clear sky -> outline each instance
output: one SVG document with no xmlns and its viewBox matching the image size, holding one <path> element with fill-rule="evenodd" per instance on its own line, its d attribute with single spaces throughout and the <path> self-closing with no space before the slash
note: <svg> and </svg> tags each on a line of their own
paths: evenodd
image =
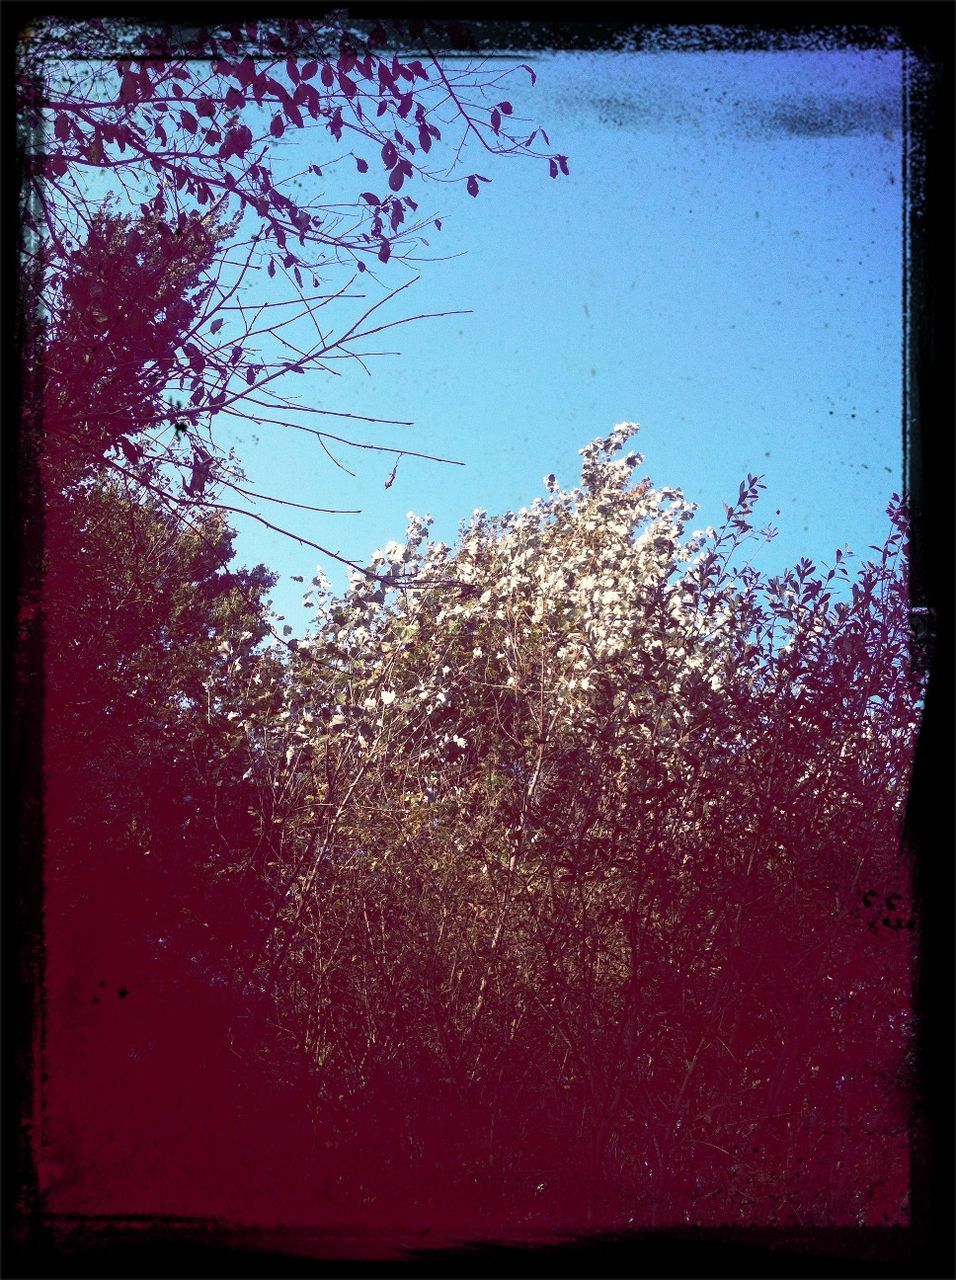
<svg viewBox="0 0 956 1280">
<path fill-rule="evenodd" d="M 886 532 L 885 504 L 902 483 L 902 55 L 894 52 L 800 52 L 536 55 L 537 86 L 521 71 L 507 87 L 515 112 L 545 126 L 555 148 L 569 156 L 570 177 L 551 181 L 544 162 L 465 160 L 494 180 L 473 200 L 458 186 L 411 191 L 444 221 L 429 247 L 446 260 L 420 263 L 421 280 L 401 297 L 413 312 L 470 309 L 473 314 L 412 324 L 394 331 L 368 377 L 357 364 L 343 365 L 340 378 L 308 373 L 296 389 L 306 403 L 363 414 L 414 420 L 414 427 L 367 427 L 356 438 L 459 458 L 464 468 L 403 458 L 391 489 L 383 488 L 395 456 L 343 452 L 357 478 L 335 471 L 314 440 L 295 431 L 242 425 L 219 438 L 235 443 L 255 488 L 301 502 L 364 509 L 358 517 L 282 512 L 300 533 L 362 562 L 385 541 L 403 538 L 406 511 L 433 514 L 435 536 L 449 542 L 476 506 L 495 513 L 531 503 L 552 470 L 565 485 L 578 481 L 578 448 L 622 420 L 638 420 L 645 473 L 701 504 L 698 524 L 717 523 L 748 470 L 767 480 L 757 523 L 775 523 L 780 535 L 757 562 L 773 572 L 805 555 L 824 560 L 845 544 L 862 554 Z M 309 580 L 318 562 L 338 587 L 345 577 L 316 553 L 237 517 L 239 558 L 265 562 L 282 575 L 272 599 L 299 635 L 306 623 L 296 573 Z M 401 264 L 390 263 L 381 280 L 394 287 L 408 277 Z"/>
</svg>

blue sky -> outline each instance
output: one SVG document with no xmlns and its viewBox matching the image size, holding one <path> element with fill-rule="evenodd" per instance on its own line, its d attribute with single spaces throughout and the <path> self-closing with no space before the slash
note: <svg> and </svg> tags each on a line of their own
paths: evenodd
<svg viewBox="0 0 956 1280">
<path fill-rule="evenodd" d="M 408 510 L 434 515 L 434 536 L 452 542 L 460 520 L 478 506 L 493 513 L 526 505 L 543 491 L 542 477 L 552 470 L 565 485 L 577 482 L 580 447 L 624 419 L 643 424 L 637 444 L 653 482 L 677 486 L 701 506 L 698 524 L 717 523 L 747 471 L 764 475 L 767 486 L 757 516 L 780 529 L 757 563 L 773 572 L 805 555 L 819 561 L 846 544 L 862 555 L 885 534 L 885 502 L 901 485 L 902 292 L 901 53 L 810 52 L 555 54 L 535 57 L 536 86 L 520 71 L 507 88 L 516 113 L 546 127 L 554 147 L 569 156 L 571 177 L 551 181 L 544 162 L 465 160 L 494 180 L 473 200 L 458 186 L 412 192 L 444 222 L 429 248 L 445 260 L 419 263 L 420 281 L 401 298 L 414 313 L 469 308 L 473 314 L 418 322 L 394 331 L 368 377 L 357 364 L 344 365 L 338 379 L 317 373 L 296 380 L 303 402 L 354 413 L 414 420 L 414 427 L 366 427 L 356 438 L 461 459 L 463 468 L 403 458 L 392 488 L 384 489 L 395 455 L 342 453 L 357 477 L 335 470 L 315 441 L 297 432 L 242 423 L 218 437 L 236 445 L 254 488 L 308 504 L 363 508 L 360 517 L 286 513 L 297 532 L 359 561 L 403 531 Z M 299 634 L 306 624 L 296 573 L 309 580 L 318 562 L 338 587 L 345 578 L 316 553 L 237 517 L 239 559 L 265 562 L 282 575 L 272 600 Z M 395 261 L 380 276 L 392 288 L 409 274 Z"/>
</svg>

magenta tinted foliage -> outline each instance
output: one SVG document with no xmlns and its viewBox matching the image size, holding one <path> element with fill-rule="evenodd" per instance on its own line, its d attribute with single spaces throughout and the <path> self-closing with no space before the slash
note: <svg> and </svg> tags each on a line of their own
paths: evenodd
<svg viewBox="0 0 956 1280">
<path fill-rule="evenodd" d="M 340 32 L 309 20 L 287 20 L 262 40 L 255 24 L 202 33 L 187 47 L 172 29 L 136 33 L 133 41 L 150 53 L 113 62 L 114 77 L 46 74 L 56 58 L 77 64 L 101 55 L 124 31 L 93 23 L 89 31 L 47 29 L 22 62 L 19 98 L 37 141 L 28 159 L 40 210 L 27 212 L 28 226 L 39 232 L 48 219 L 50 234 L 69 235 L 58 201 L 49 197 L 39 179 L 80 189 L 95 169 L 120 171 L 132 163 L 149 177 L 140 211 L 174 218 L 181 231 L 190 208 L 254 211 L 279 260 L 311 270 L 328 264 L 330 253 L 329 213 L 315 197 L 288 195 L 274 175 L 270 146 L 290 128 L 312 132 L 321 146 L 347 138 L 360 173 L 376 167 L 393 193 L 412 182 L 491 181 L 482 175 L 449 176 L 447 159 L 429 156 L 446 131 L 458 141 L 463 130 L 488 154 L 538 156 L 567 174 L 567 158 L 533 150 L 534 135 L 522 141 L 501 125 L 513 110 L 510 102 L 489 100 L 502 74 L 447 66 L 427 41 L 442 38 L 440 32 L 418 34 L 427 52 L 421 59 L 393 52 L 411 38 L 405 23 L 391 22 L 364 33 Z M 334 250 L 341 259 L 366 260 L 377 252 L 382 233 L 369 234 L 368 222 L 355 222 L 333 234 Z M 41 113 L 53 122 L 52 139 L 41 132 Z M 388 211 L 410 207 L 391 196 L 384 203 Z"/>
<path fill-rule="evenodd" d="M 391 451 L 352 436 L 325 432 L 315 417 L 352 417 L 326 408 L 297 409 L 284 392 L 286 374 L 336 371 L 335 361 L 367 359 L 356 344 L 417 316 L 388 321 L 374 314 L 414 280 L 388 288 L 378 273 L 429 254 L 429 237 L 443 222 L 419 207 L 429 190 L 461 182 L 473 197 L 492 177 L 460 169 L 463 150 L 481 151 L 487 160 L 521 157 L 567 168 L 563 158 L 538 148 L 500 89 L 516 71 L 443 56 L 470 41 L 461 30 L 391 19 L 345 28 L 307 18 L 197 30 L 99 21 L 41 23 L 22 46 L 16 87 L 27 174 L 22 206 L 24 275 L 29 301 L 46 312 L 45 339 L 76 344 L 64 330 L 77 274 L 110 276 L 108 311 L 95 325 L 97 343 L 123 341 L 121 328 L 145 325 L 157 347 L 140 342 L 137 359 L 149 372 L 143 401 L 121 431 L 146 432 L 135 462 L 120 442 L 119 411 L 81 415 L 83 430 L 70 429 L 72 446 L 92 466 L 111 465 L 172 506 L 184 501 L 187 460 L 175 446 L 199 441 L 215 458 L 205 503 L 231 489 L 244 504 L 222 503 L 223 509 L 278 527 L 246 509 L 240 460 L 217 448 L 213 423 L 220 414 L 308 432 L 334 465 L 348 471 L 332 448 Z M 142 240 L 165 278 L 161 292 L 139 285 Z M 264 301 L 249 290 L 270 280 L 286 292 Z M 383 289 L 377 301 L 352 288 L 359 277 Z M 117 364 L 118 352 L 103 346 L 84 355 Z M 175 266 L 186 243 L 192 246 L 188 276 Z M 317 316 L 332 304 L 344 314 L 342 324 Z M 187 424 L 186 440 L 172 434 L 175 422 Z M 71 392 L 63 403 L 87 403 Z"/>
</svg>

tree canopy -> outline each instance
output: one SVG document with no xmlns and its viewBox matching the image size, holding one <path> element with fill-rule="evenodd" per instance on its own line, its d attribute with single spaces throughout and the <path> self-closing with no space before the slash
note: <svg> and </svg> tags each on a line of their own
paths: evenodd
<svg viewBox="0 0 956 1280">
<path fill-rule="evenodd" d="M 53 384 L 46 406 L 51 434 L 82 444 L 87 462 L 114 467 L 171 503 L 182 501 L 180 444 L 188 445 L 186 497 L 211 499 L 225 487 L 246 499 L 283 502 L 283 495 L 253 495 L 242 484 L 241 462 L 216 444 L 216 421 L 224 416 L 249 418 L 269 431 L 296 429 L 318 440 L 335 466 L 348 470 L 334 451 L 356 449 L 406 454 L 324 426 L 323 418 L 354 419 L 348 411 L 301 407 L 290 375 L 335 370 L 342 360 L 366 361 L 367 339 L 416 317 L 388 318 L 382 309 L 415 280 L 388 285 L 389 266 L 429 258 L 442 218 L 424 212 L 427 188 L 462 182 L 473 197 L 493 178 L 466 169 L 472 152 L 490 161 L 519 157 L 546 162 L 551 178 L 568 173 L 567 158 L 551 150 L 547 132 L 518 120 L 506 95 L 510 76 L 536 77 L 530 66 L 508 68 L 445 56 L 468 36 L 428 24 L 397 21 L 344 26 L 330 20 L 287 19 L 198 30 L 107 21 L 42 23 L 22 45 L 16 86 L 25 176 L 22 207 L 24 277 L 27 309 L 47 316 L 33 359 L 50 363 Z M 95 424 L 82 414 L 97 377 L 100 408 Z M 93 298 L 109 278 L 109 304 Z M 262 284 L 274 280 L 277 287 L 263 300 Z M 251 514 L 243 501 L 232 513 Z"/>
</svg>

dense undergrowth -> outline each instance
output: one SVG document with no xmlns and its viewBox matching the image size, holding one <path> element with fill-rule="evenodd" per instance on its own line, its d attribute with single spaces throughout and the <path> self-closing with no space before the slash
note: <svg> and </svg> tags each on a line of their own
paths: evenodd
<svg viewBox="0 0 956 1280">
<path fill-rule="evenodd" d="M 265 570 L 223 571 L 232 535 L 215 517 L 191 533 L 149 501 L 97 480 L 51 511 L 47 588 L 47 1055 L 71 1069 L 51 1074 L 42 1173 L 50 1205 L 83 1210 L 210 1213 L 263 1220 L 465 1223 L 477 1230 L 592 1225 L 903 1223 L 907 1220 L 914 918 L 901 827 L 922 688 L 908 627 L 904 509 L 894 497 L 886 546 L 851 571 L 847 554 L 766 580 L 746 560 L 760 481 L 748 476 L 721 530 L 690 531 L 694 511 L 679 492 L 636 479 L 642 459 L 623 450 L 636 429 L 626 425 L 583 449 L 582 481 L 499 519 L 477 512 L 452 548 L 428 539 L 428 519 L 410 516 L 406 540 L 387 546 L 341 597 L 314 581 L 315 630 L 290 650 L 269 644 L 253 609 L 272 583 Z"/>
</svg>

